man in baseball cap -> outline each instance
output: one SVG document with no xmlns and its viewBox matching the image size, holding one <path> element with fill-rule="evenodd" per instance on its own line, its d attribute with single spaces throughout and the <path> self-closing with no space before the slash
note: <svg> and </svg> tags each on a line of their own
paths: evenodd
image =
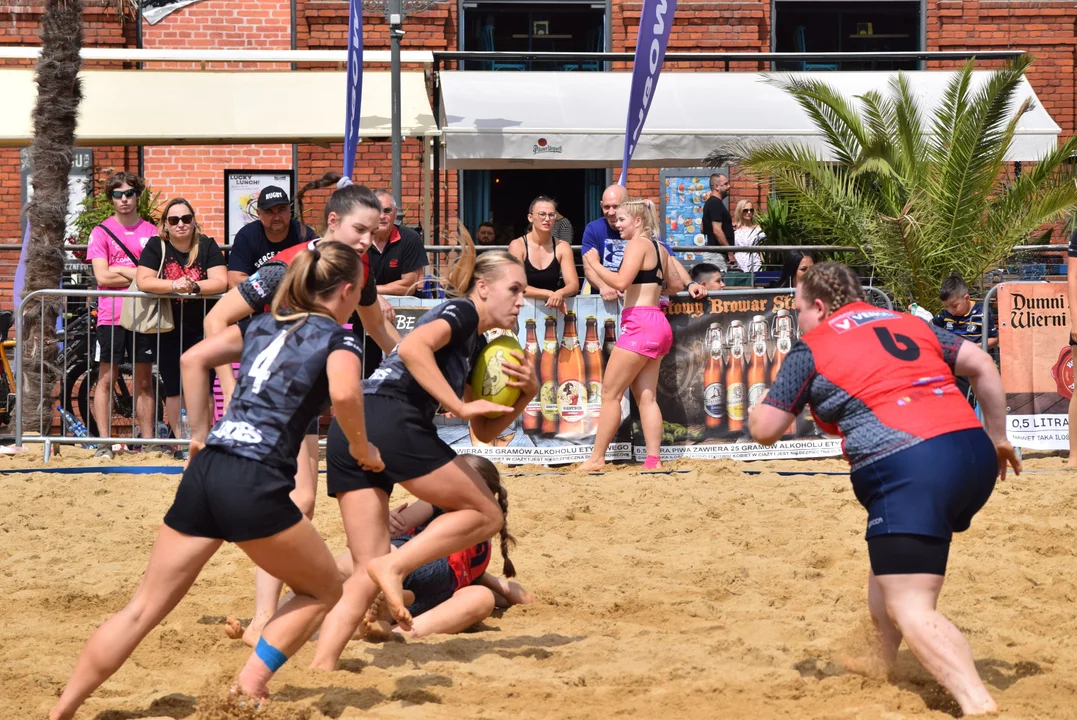
<svg viewBox="0 0 1077 720">
<path fill-rule="evenodd" d="M 269 185 L 259 191 L 256 206 L 259 222 L 249 222 L 236 234 L 228 262 L 228 274 L 229 288 L 234 287 L 245 280 L 270 259 L 283 250 L 298 244 L 308 242 L 317 237 L 317 233 L 310 227 L 291 217 L 291 201 L 286 191 L 279 186 Z"/>
</svg>

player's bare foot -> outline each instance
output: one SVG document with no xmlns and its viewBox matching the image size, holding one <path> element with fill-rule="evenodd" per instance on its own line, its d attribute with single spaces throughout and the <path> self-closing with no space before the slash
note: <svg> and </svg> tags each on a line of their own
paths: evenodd
<svg viewBox="0 0 1077 720">
<path fill-rule="evenodd" d="M 1064 464 L 1065 469 L 1077 469 L 1077 453 L 1073 453 L 1069 458 Z"/>
<path fill-rule="evenodd" d="M 603 470 L 606 464 L 604 460 L 601 460 L 592 458 L 587 460 L 579 466 L 578 470 L 585 472 L 598 472 Z"/>
<path fill-rule="evenodd" d="M 405 630 L 410 630 L 412 619 L 404 601 L 403 581 L 404 575 L 392 565 L 392 557 L 390 553 L 367 562 L 367 571 L 372 580 L 377 584 L 384 595 L 392 616 L 399 625 Z"/>
<path fill-rule="evenodd" d="M 243 642 L 248 646 L 254 648 L 257 644 L 263 630 L 265 626 L 272 617 L 273 613 L 269 613 L 256 615 L 243 633 L 242 638 Z"/>
<path fill-rule="evenodd" d="M 239 675 L 232 689 L 232 693 L 249 696 L 255 701 L 262 701 L 269 697 L 268 683 L 273 673 L 262 660 L 252 653 Z"/>
<path fill-rule="evenodd" d="M 74 716 L 74 711 L 66 712 L 59 710 L 58 706 L 51 709 L 48 716 L 49 720 L 68 720 Z"/>
<path fill-rule="evenodd" d="M 393 619 L 383 593 L 379 593 L 364 617 L 360 627 L 364 639 L 372 641 L 385 641 L 393 637 Z M 403 595 L 405 604 L 409 606 L 415 602 L 415 594 L 409 590 L 404 590 Z"/>
<path fill-rule="evenodd" d="M 226 636 L 233 640 L 241 639 L 243 635 L 243 629 L 241 621 L 232 617 L 228 617 L 225 621 L 224 631 Z"/>
</svg>

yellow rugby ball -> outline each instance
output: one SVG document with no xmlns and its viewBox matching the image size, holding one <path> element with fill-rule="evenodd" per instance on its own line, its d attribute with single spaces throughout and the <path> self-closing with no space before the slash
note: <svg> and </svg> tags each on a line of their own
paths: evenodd
<svg viewBox="0 0 1077 720">
<path fill-rule="evenodd" d="M 519 365 L 518 361 L 509 353 L 513 351 L 523 351 L 514 337 L 503 335 L 488 343 L 480 353 L 472 372 L 470 385 L 474 399 L 483 399 L 502 405 L 511 406 L 515 404 L 520 394 L 520 389 L 507 385 L 509 378 L 502 370 L 503 363 Z M 500 417 L 500 413 L 485 414 L 489 418 Z"/>
</svg>

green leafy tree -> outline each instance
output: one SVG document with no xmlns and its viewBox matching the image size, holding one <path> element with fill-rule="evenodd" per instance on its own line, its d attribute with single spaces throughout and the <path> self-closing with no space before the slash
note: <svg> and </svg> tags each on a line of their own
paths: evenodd
<svg viewBox="0 0 1077 720">
<path fill-rule="evenodd" d="M 1015 107 L 1016 90 L 1032 60 L 1025 55 L 981 79 L 973 75 L 974 61 L 970 61 L 949 81 L 939 106 L 927 113 L 913 92 L 907 76 L 899 73 L 890 82 L 886 94 L 874 90 L 852 100 L 818 78 L 774 75 L 767 80 L 792 95 L 820 132 L 833 158 L 826 161 L 815 149 L 793 142 L 740 146 L 733 151 L 743 170 L 769 181 L 805 233 L 804 244 L 824 243 L 859 247 L 874 268 L 876 280 L 901 304 L 915 302 L 938 309 L 938 291 L 943 279 L 956 270 L 971 284 L 1010 255 L 1014 247 L 1040 237 L 1044 226 L 1065 216 L 1077 202 L 1077 185 L 1070 159 L 1077 151 L 1077 137 L 1071 138 L 1029 166 L 1019 176 L 1009 172 L 1006 157 L 1021 117 L 1033 108 L 1029 99 Z M 707 158 L 712 163 L 730 160 L 728 152 Z"/>
</svg>

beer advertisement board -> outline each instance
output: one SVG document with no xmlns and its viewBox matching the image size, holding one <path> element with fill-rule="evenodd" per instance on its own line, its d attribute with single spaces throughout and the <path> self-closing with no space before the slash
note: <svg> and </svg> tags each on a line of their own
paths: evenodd
<svg viewBox="0 0 1077 720">
<path fill-rule="evenodd" d="M 767 448 L 749 441 L 747 427 L 747 411 L 769 386 L 798 334 L 791 294 L 763 290 L 763 294 L 737 293 L 697 300 L 675 300 L 666 312 L 674 332 L 673 348 L 661 366 L 658 396 L 664 419 L 663 460 L 682 457 L 752 459 L 840 455 L 840 441 L 821 435 L 806 411 L 777 445 Z M 589 295 L 568 299 L 568 313 L 561 314 L 530 299 L 521 311 L 515 335 L 539 375 L 540 391 L 521 417 L 488 446 L 475 440 L 465 422 L 440 416 L 435 422 L 440 437 L 457 451 L 479 453 L 504 464 L 580 462 L 590 457 L 602 399 L 601 378 L 619 330 L 619 304 Z M 646 452 L 637 414 L 627 392 L 621 403 L 621 425 L 606 454 L 607 460 L 644 459 Z M 421 312 L 443 301 L 403 298 L 390 300 L 398 306 L 397 328 L 405 336 Z"/>
<path fill-rule="evenodd" d="M 1065 283 L 1040 283 L 1006 283 L 998 286 L 997 294 L 999 341 L 1002 380 L 1007 394 L 1007 437 L 1013 445 L 1033 449 L 1048 450 L 1069 449 L 1068 406 L 1074 390 L 1073 360 L 1069 343 L 1069 313 Z"/>
<path fill-rule="evenodd" d="M 662 459 L 673 459 L 681 457 L 751 459 L 831 456 L 841 454 L 840 440 L 823 435 L 805 409 L 777 444 L 767 448 L 751 441 L 748 431 L 748 410 L 758 404 L 776 376 L 799 333 L 792 295 L 785 291 L 755 290 L 697 299 L 676 299 L 666 312 L 674 333 L 673 349 L 661 365 L 657 399 L 663 415 Z M 646 458 L 641 434 L 634 438 L 636 459 Z"/>
</svg>

